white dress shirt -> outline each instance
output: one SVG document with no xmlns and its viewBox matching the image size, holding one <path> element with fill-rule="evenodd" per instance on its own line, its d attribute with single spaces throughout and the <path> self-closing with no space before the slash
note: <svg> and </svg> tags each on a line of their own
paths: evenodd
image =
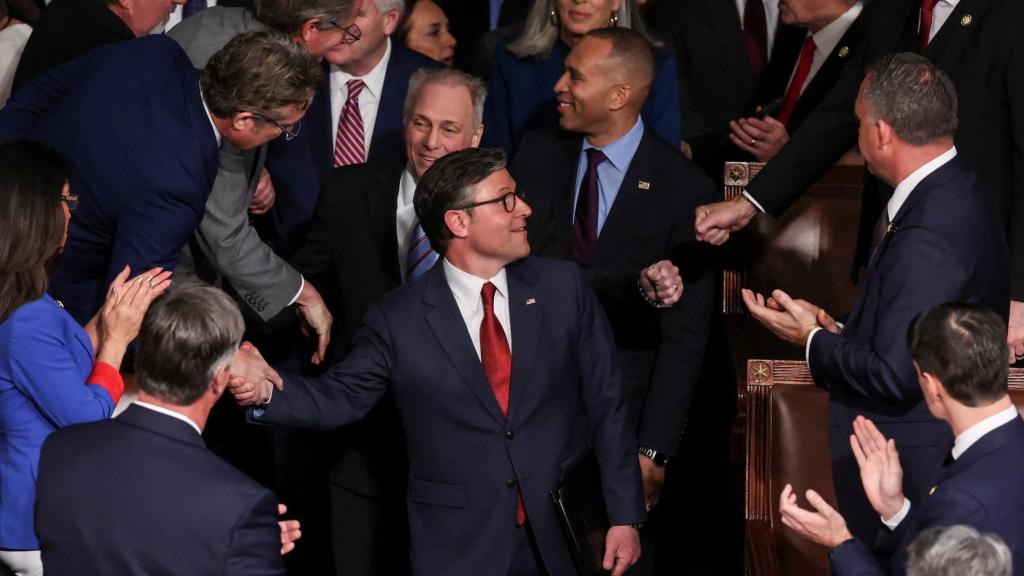
<svg viewBox="0 0 1024 576">
<path fill-rule="evenodd" d="M 931 25 L 929 32 L 929 42 L 933 39 L 954 10 L 959 2 L 959 0 L 939 0 L 933 10 L 933 15 Z M 919 24 L 918 29 L 920 29 L 920 9 L 918 9 Z"/>
<path fill-rule="evenodd" d="M 332 64 L 330 68 L 329 79 L 330 83 L 332 130 L 332 147 L 336 140 L 340 115 L 348 96 L 347 81 L 354 79 L 364 80 L 365 86 L 358 96 L 358 101 L 363 125 L 364 139 L 364 159 L 368 156 L 384 81 L 388 64 L 391 54 L 391 42 L 389 37 L 386 50 L 380 61 L 365 76 L 359 77 L 351 75 Z"/>
<path fill-rule="evenodd" d="M 184 422 L 194 429 L 200 436 L 202 432 L 197 423 L 196 423 L 186 416 L 178 412 L 159 406 L 142 401 L 136 400 L 133 404 L 157 412 Z"/>
<path fill-rule="evenodd" d="M 411 238 L 411 234 L 418 222 L 413 203 L 417 183 L 411 170 L 407 164 L 400 179 L 398 192 L 396 214 L 396 231 L 398 243 L 398 259 L 402 282 L 405 283 L 407 275 L 406 264 Z"/>
<path fill-rule="evenodd" d="M 763 0 L 765 10 L 767 35 L 767 48 L 766 59 L 770 59 L 772 52 L 774 40 L 779 20 L 779 15 L 778 0 Z M 740 24 L 742 29 L 746 0 L 735 0 L 736 7 L 738 11 Z"/>
<path fill-rule="evenodd" d="M 889 222 L 896 216 L 909 195 L 923 179 L 954 158 L 958 154 L 954 146 L 920 167 L 908 176 L 897 185 L 886 207 Z M 809 363 L 809 352 L 814 335 L 823 328 L 812 329 L 805 344 L 805 358 Z"/>
<path fill-rule="evenodd" d="M 497 290 L 494 299 L 494 312 L 505 334 L 511 352 L 512 347 L 508 298 L 508 288 L 506 271 L 503 267 L 496 276 L 489 279 L 482 279 L 456 268 L 445 258 L 441 258 L 449 287 L 455 299 L 461 315 L 471 338 L 476 353 L 480 358 L 480 328 L 484 314 L 484 309 L 481 294 L 482 286 L 487 282 L 494 284 Z"/>
<path fill-rule="evenodd" d="M 1020 414 L 1015 405 L 1011 405 L 1002 411 L 983 420 L 965 430 L 955 438 L 954 445 L 951 451 L 952 458 L 957 461 L 961 455 L 984 436 L 990 432 L 1010 422 L 1015 418 L 1020 418 Z M 883 523 L 891 530 L 895 530 L 908 514 L 911 506 L 910 500 L 904 497 L 904 502 L 899 512 L 890 519 L 882 518 Z"/>
<path fill-rule="evenodd" d="M 809 35 L 814 39 L 815 49 L 807 77 L 801 89 L 801 93 L 811 82 L 821 68 L 828 57 L 836 47 L 849 28 L 856 20 L 862 11 L 864 6 L 861 2 L 857 2 L 841 15 L 817 32 Z M 792 81 L 799 63 L 799 58 L 787 83 L 787 88 Z"/>
<path fill-rule="evenodd" d="M 154 33 L 166 32 L 182 21 L 184 5 L 173 5 L 170 11 L 167 21 L 162 27 L 158 26 Z M 217 5 L 217 0 L 207 0 L 207 8 L 212 7 Z"/>
</svg>

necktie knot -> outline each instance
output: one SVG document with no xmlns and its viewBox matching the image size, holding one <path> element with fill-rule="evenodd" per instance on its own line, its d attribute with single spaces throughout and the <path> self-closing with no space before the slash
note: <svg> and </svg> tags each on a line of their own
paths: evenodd
<svg viewBox="0 0 1024 576">
<path fill-rule="evenodd" d="M 587 153 L 588 167 L 594 169 L 602 163 L 607 160 L 607 156 L 600 150 L 596 148 L 590 148 L 585 152 Z"/>
<path fill-rule="evenodd" d="M 928 12 L 932 12 L 937 4 L 938 4 L 939 0 L 921 0 L 921 10 Z"/>
<path fill-rule="evenodd" d="M 481 291 L 481 295 L 485 308 L 493 309 L 494 297 L 496 291 L 496 287 L 492 282 L 487 282 L 483 284 Z"/>
<path fill-rule="evenodd" d="M 365 82 L 360 79 L 352 79 L 347 82 L 348 96 L 349 99 L 353 98 L 357 98 L 361 92 L 365 87 Z"/>
</svg>

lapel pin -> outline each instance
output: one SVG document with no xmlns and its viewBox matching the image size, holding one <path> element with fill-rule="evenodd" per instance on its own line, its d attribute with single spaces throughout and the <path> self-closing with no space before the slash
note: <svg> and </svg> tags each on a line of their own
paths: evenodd
<svg viewBox="0 0 1024 576">
<path fill-rule="evenodd" d="M 933 486 L 929 491 L 929 496 L 933 495 L 936 491 L 937 490 L 937 486 Z"/>
<path fill-rule="evenodd" d="M 850 50 L 849 47 L 844 45 L 845 46 L 840 47 L 839 51 L 838 52 L 838 57 L 841 58 L 846 58 L 849 54 Z"/>
<path fill-rule="evenodd" d="M 532 305 L 536 303 L 536 299 L 534 298 L 530 298 L 526 300 L 526 305 Z"/>
<path fill-rule="evenodd" d="M 961 25 L 965 27 L 970 25 L 973 21 L 973 19 L 971 15 L 967 14 L 962 17 L 960 23 L 961 21 Z"/>
<path fill-rule="evenodd" d="M 650 183 L 646 181 L 640 180 L 638 184 L 638 188 L 642 190 L 649 190 L 650 188 Z"/>
</svg>

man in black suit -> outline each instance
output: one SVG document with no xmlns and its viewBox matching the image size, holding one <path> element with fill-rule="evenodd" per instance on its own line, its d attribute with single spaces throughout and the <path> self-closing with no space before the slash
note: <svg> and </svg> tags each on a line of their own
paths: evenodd
<svg viewBox="0 0 1024 576">
<path fill-rule="evenodd" d="M 534 212 L 528 224 L 534 254 L 579 262 L 612 324 L 624 377 L 625 397 L 638 439 L 648 510 L 658 502 L 666 463 L 677 455 L 688 410 L 701 370 L 712 306 L 713 276 L 703 250 L 693 237 L 691 208 L 713 196 L 713 184 L 698 168 L 645 127 L 639 114 L 654 76 L 650 47 L 637 33 L 621 27 L 590 32 L 566 57 L 566 72 L 556 85 L 561 127 L 574 133 L 544 129 L 527 134 L 511 170 L 530 199 Z M 677 307 L 661 308 L 648 305 L 637 291 L 636 273 L 650 264 L 681 267 L 685 288 Z"/>
<path fill-rule="evenodd" d="M 990 571 L 983 574 L 1010 574 L 1010 556 L 1016 575 L 1024 569 L 1024 529 L 1021 522 L 1024 504 L 1024 421 L 1007 393 L 1006 324 L 996 313 L 978 306 L 951 304 L 927 310 L 915 320 L 906 338 L 929 412 L 949 425 L 955 435 L 938 479 L 927 495 L 917 499 L 904 497 L 899 443 L 891 444 L 871 421 L 858 417 L 850 442 L 854 446 L 864 488 L 875 510 L 887 524 L 872 542 L 853 538 L 840 515 L 811 490 L 806 495 L 815 512 L 801 509 L 789 484 L 779 497 L 782 522 L 798 533 L 831 549 L 832 573 L 838 576 L 902 576 L 909 573 L 916 546 L 920 562 L 918 535 L 940 527 L 962 525 L 993 534 L 1006 543 L 1006 571 Z M 957 572 L 942 570 L 942 574 L 978 575 L 980 571 Z M 923 574 L 920 565 L 914 574 Z"/>
<path fill-rule="evenodd" d="M 485 53 L 488 46 L 492 53 L 496 43 L 485 41 L 484 37 L 500 29 L 512 29 L 523 22 L 533 2 L 529 0 L 439 0 L 439 4 L 449 19 L 451 33 L 456 38 L 455 67 L 478 74 L 481 61 L 488 65 L 492 54 Z"/>
<path fill-rule="evenodd" d="M 869 33 L 863 53 L 849 64 L 831 94 L 804 123 L 804 127 L 750 183 L 742 198 L 700 207 L 697 212 L 697 237 L 716 244 L 725 243 L 730 233 L 743 228 L 760 210 L 778 216 L 855 144 L 857 123 L 852 109 L 865 67 L 888 52 L 917 51 L 943 70 L 956 85 L 961 117 L 955 140 L 965 164 L 977 173 L 1005 228 L 1010 250 L 1010 314 L 1008 339 L 1017 359 L 1024 357 L 1024 232 L 1015 224 L 1024 221 L 1024 125 L 1024 41 L 1018 23 L 1024 19 L 1024 4 L 1015 0 L 962 0 L 956 3 L 940 2 L 932 9 L 917 0 L 888 0 L 868 4 L 862 16 Z M 877 218 L 892 193 L 891 186 L 873 179 L 865 186 L 857 261 L 861 265 L 869 258 L 872 234 Z"/>
<path fill-rule="evenodd" d="M 272 493 L 208 451 L 201 437 L 209 412 L 228 384 L 228 366 L 237 351 L 244 327 L 237 306 L 218 288 L 194 285 L 173 291 L 155 303 L 145 316 L 137 341 L 136 372 L 140 393 L 137 401 L 114 419 L 62 428 L 47 439 L 40 458 L 36 507 L 36 524 L 45 572 L 56 576 L 88 574 L 180 574 L 285 575 L 281 554 L 291 549 L 298 530 L 297 522 L 277 522 L 278 505 Z"/>
<path fill-rule="evenodd" d="M 829 442 L 838 505 L 855 536 L 869 539 L 880 525 L 863 490 L 849 439 L 855 417 L 862 414 L 874 421 L 903 452 L 904 488 L 911 500 L 924 496 L 936 478 L 950 437 L 948 428 L 929 414 L 904 337 L 914 317 L 924 309 L 952 301 L 981 304 L 1007 317 L 1007 254 L 1001 225 L 977 177 L 960 158 L 952 139 L 957 125 L 956 94 L 950 79 L 921 56 L 905 53 L 883 58 L 868 73 L 855 106 L 860 123 L 859 146 L 871 172 L 896 189 L 885 210 L 889 225 L 880 227 L 880 237 L 845 325 L 840 327 L 821 309 L 776 290 L 769 301 L 745 289 L 744 299 L 753 316 L 783 339 L 804 347 L 815 384 L 829 391 Z"/>
<path fill-rule="evenodd" d="M 12 85 L 12 95 L 37 74 L 84 55 L 95 47 L 143 36 L 164 22 L 175 4 L 184 4 L 186 0 L 54 0 L 42 12 L 39 22 L 35 25 L 19 61 Z"/>
<path fill-rule="evenodd" d="M 760 115 L 730 121 L 730 142 L 745 153 L 730 159 L 738 160 L 749 154 L 761 162 L 766 162 L 773 157 L 806 118 L 830 91 L 852 55 L 860 53 L 865 33 L 863 22 L 859 17 L 864 7 L 860 0 L 788 0 L 780 5 L 780 19 L 787 25 L 807 30 L 805 35 L 787 35 L 784 42 L 777 42 L 773 56 L 766 69 L 755 96 L 755 109 Z"/>
</svg>

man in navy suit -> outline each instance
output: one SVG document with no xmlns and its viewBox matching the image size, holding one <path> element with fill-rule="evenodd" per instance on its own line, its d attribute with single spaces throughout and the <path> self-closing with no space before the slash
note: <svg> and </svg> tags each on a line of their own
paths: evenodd
<svg viewBox="0 0 1024 576">
<path fill-rule="evenodd" d="M 526 222 L 532 211 L 506 170 L 503 151 L 468 148 L 440 158 L 420 179 L 415 196 L 416 213 L 433 248 L 444 257 L 422 277 L 405 285 L 368 308 L 363 327 L 346 359 L 317 380 L 286 376 L 282 391 L 274 390 L 269 402 L 252 410 L 259 422 L 328 428 L 359 420 L 390 388 L 403 425 L 409 462 L 408 506 L 413 574 L 472 574 L 491 576 L 548 574 L 558 576 L 576 574 L 550 495 L 565 470 L 592 447 L 599 463 L 606 509 L 612 527 L 607 531 L 604 567 L 619 576 L 638 559 L 639 543 L 636 525 L 644 519 L 643 498 L 635 442 L 622 401 L 613 335 L 592 290 L 574 264 L 529 257 Z M 236 389 L 257 403 L 271 390 L 242 383 Z"/>
<path fill-rule="evenodd" d="M 292 141 L 276 141 L 269 145 L 266 164 L 277 192 L 274 215 L 274 242 L 279 253 L 288 258 L 297 247 L 313 212 L 322 182 L 330 168 L 380 159 L 403 160 L 402 115 L 409 79 L 417 69 L 442 65 L 391 40 L 404 6 L 404 0 L 364 0 L 353 22 L 361 33 L 357 41 L 336 46 L 326 51 L 324 58 L 329 64 L 326 76 L 311 105 L 301 133 Z M 341 128 L 347 113 L 351 119 L 348 131 Z"/>
<path fill-rule="evenodd" d="M 850 442 L 859 465 L 861 480 L 873 508 L 887 524 L 875 541 L 876 552 L 893 560 L 887 571 L 862 540 L 853 538 L 842 517 L 810 489 L 806 495 L 815 512 L 799 508 L 791 486 L 787 485 L 779 498 L 782 521 L 802 535 L 831 549 L 833 573 L 837 576 L 904 575 L 908 547 L 925 529 L 962 524 L 1000 536 L 1011 550 L 1015 575 L 1024 572 L 1024 482 L 1024 422 L 1007 393 L 1006 323 L 998 314 L 979 306 L 951 304 L 927 310 L 914 320 L 907 337 L 924 400 L 931 414 L 949 424 L 955 437 L 936 483 L 921 498 L 905 497 L 902 485 L 898 441 L 888 440 L 871 421 L 858 416 Z"/>
<path fill-rule="evenodd" d="M 136 374 L 140 390 L 139 399 L 116 418 L 65 428 L 47 438 L 40 460 L 35 517 L 45 573 L 50 575 L 111 574 L 162 574 L 285 575 L 281 554 L 291 549 L 298 530 L 297 522 L 276 522 L 279 509 L 272 493 L 207 450 L 201 436 L 210 410 L 227 386 L 229 365 L 238 348 L 244 328 L 239 309 L 221 290 L 209 286 L 193 285 L 173 291 L 153 305 L 144 318 L 138 339 Z"/>
<path fill-rule="evenodd" d="M 69 227 L 67 244 L 49 289 L 79 322 L 84 324 L 99 308 L 110 280 L 127 264 L 134 270 L 175 269 L 181 250 L 199 224 L 218 169 L 218 142 L 222 137 L 241 149 L 253 148 L 286 132 L 295 132 L 322 75 L 319 66 L 306 50 L 281 32 L 259 31 L 239 36 L 213 57 L 201 75 L 193 68 L 185 52 L 170 38 L 152 37 L 114 44 L 36 78 L 16 95 L 0 113 L 0 137 L 39 139 L 65 154 L 72 166 L 70 188 L 81 200 Z"/>
<path fill-rule="evenodd" d="M 776 290 L 768 301 L 746 289 L 743 296 L 752 315 L 784 339 L 804 347 L 816 385 L 829 390 L 829 441 L 838 505 L 857 537 L 868 538 L 880 525 L 858 480 L 857 465 L 848 441 L 855 416 L 869 416 L 888 437 L 894 438 L 904 455 L 905 487 L 912 500 L 925 494 L 938 475 L 949 429 L 929 414 L 903 337 L 914 316 L 929 307 L 952 301 L 983 304 L 1006 318 L 1008 311 L 1008 255 L 998 216 L 974 174 L 960 162 L 952 140 L 957 124 L 957 96 L 948 77 L 921 56 L 906 53 L 885 57 L 868 72 L 855 105 L 860 123 L 859 147 L 872 172 L 896 189 L 877 228 L 880 238 L 844 328 L 817 307 Z"/>
</svg>

